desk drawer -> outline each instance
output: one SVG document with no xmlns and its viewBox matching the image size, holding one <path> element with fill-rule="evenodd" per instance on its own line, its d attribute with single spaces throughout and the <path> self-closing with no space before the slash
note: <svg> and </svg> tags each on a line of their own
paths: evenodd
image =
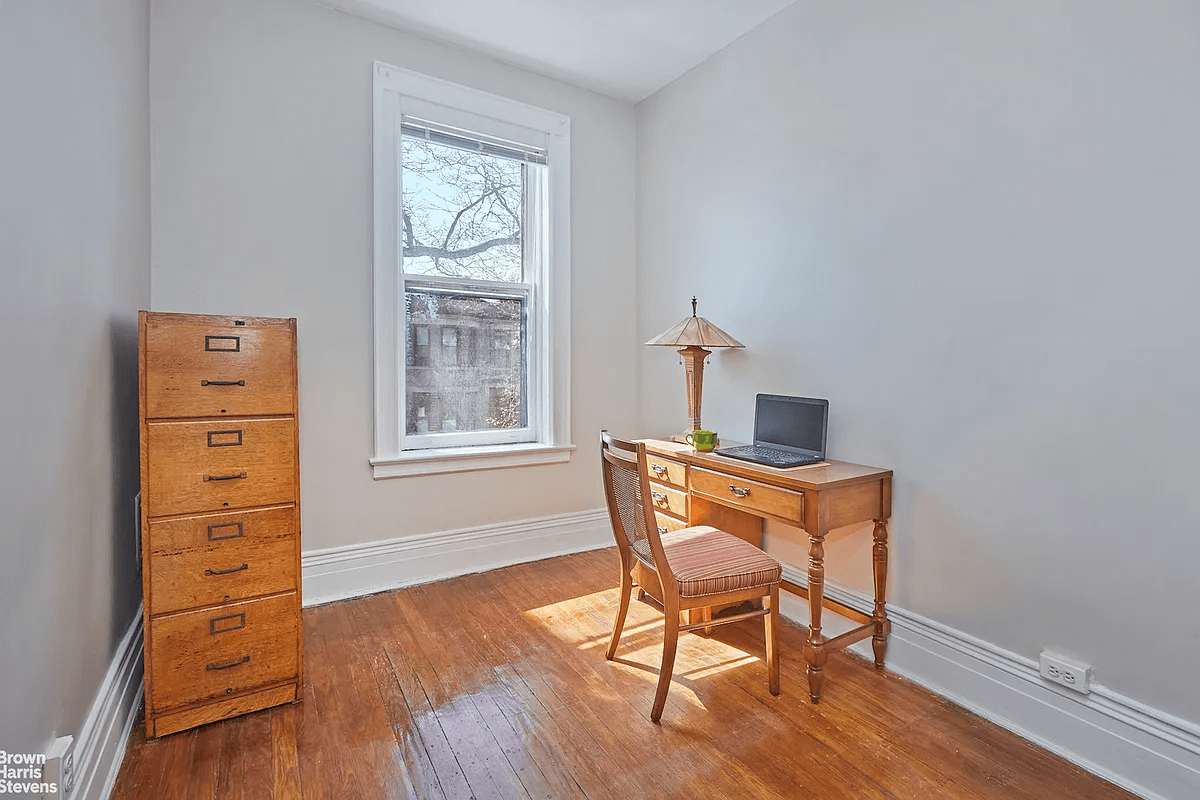
<svg viewBox="0 0 1200 800">
<path fill-rule="evenodd" d="M 688 497 L 686 492 L 663 485 L 651 483 L 651 503 L 656 512 L 665 512 L 683 520 L 688 520 Z"/>
<path fill-rule="evenodd" d="M 149 419 L 233 415 L 291 414 L 294 410 L 295 395 L 294 328 L 281 322 L 268 324 L 247 318 L 248 325 L 236 325 L 234 319 L 196 317 L 184 319 L 148 314 L 146 326 L 146 415 Z"/>
<path fill-rule="evenodd" d="M 151 622 L 153 702 L 156 711 L 180 707 L 191 703 L 220 698 L 269 684 L 295 678 L 298 674 L 299 599 L 295 592 L 281 596 L 227 605 L 155 619 Z"/>
<path fill-rule="evenodd" d="M 803 525 L 803 493 L 771 486 L 746 479 L 695 468 L 691 472 L 692 491 L 719 501 L 727 505 L 733 504 L 751 511 L 764 513 L 794 524 Z"/>
<path fill-rule="evenodd" d="M 649 477 L 653 480 L 670 484 L 686 491 L 687 487 L 687 476 L 686 465 L 654 454 L 647 454 L 647 460 L 649 471 Z"/>
<path fill-rule="evenodd" d="M 156 615 L 299 589 L 296 548 L 296 515 L 294 506 L 248 512 L 199 516 L 150 523 L 150 614 Z"/>
<path fill-rule="evenodd" d="M 660 535 L 666 532 L 672 532 L 689 526 L 687 522 L 670 516 L 670 515 L 660 512 L 655 512 L 655 516 Z"/>
<path fill-rule="evenodd" d="M 152 423 L 148 425 L 148 507 L 152 516 L 159 516 L 296 502 L 295 421 L 288 419 Z"/>
</svg>

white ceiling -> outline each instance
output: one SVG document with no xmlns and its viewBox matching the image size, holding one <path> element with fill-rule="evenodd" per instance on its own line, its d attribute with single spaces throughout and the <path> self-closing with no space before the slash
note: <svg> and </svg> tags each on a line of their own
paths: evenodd
<svg viewBox="0 0 1200 800">
<path fill-rule="evenodd" d="M 629 102 L 644 99 L 787 6 L 795 0 L 505 0 L 321 0 L 325 5 L 487 54 L 499 60 Z"/>
</svg>

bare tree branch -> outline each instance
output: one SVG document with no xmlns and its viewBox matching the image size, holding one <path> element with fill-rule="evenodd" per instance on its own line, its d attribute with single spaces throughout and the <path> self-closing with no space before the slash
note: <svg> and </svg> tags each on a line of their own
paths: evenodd
<svg viewBox="0 0 1200 800">
<path fill-rule="evenodd" d="M 408 257 L 428 257 L 438 259 L 442 258 L 451 259 L 459 259 L 476 255 L 496 246 L 520 244 L 521 239 L 519 235 L 491 239 L 470 247 L 458 250 L 448 250 L 444 248 L 420 245 L 405 246 L 403 256 Z"/>
<path fill-rule="evenodd" d="M 488 193 L 485 193 L 476 200 L 468 205 L 460 209 L 455 215 L 445 235 L 442 248 L 443 250 L 448 248 L 451 238 L 462 216 L 470 209 L 480 204 L 488 197 Z"/>
<path fill-rule="evenodd" d="M 405 230 L 405 243 L 406 247 L 411 247 L 415 244 L 414 239 L 412 221 L 408 211 L 404 210 L 402 214 L 403 222 Z"/>
</svg>

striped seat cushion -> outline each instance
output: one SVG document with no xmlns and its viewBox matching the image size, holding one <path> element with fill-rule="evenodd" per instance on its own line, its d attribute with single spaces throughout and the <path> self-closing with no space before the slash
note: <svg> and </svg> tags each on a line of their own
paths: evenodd
<svg viewBox="0 0 1200 800">
<path fill-rule="evenodd" d="M 664 534 L 661 538 L 666 556 L 677 581 L 680 597 L 697 597 L 768 586 L 781 580 L 782 573 L 780 563 L 757 547 L 733 535 L 709 526 L 695 526 Z"/>
</svg>

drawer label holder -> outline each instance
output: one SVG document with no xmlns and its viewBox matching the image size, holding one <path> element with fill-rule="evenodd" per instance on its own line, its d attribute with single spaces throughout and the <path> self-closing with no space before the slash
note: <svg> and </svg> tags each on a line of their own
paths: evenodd
<svg viewBox="0 0 1200 800">
<path fill-rule="evenodd" d="M 207 432 L 207 445 L 209 448 L 218 447 L 226 447 L 241 446 L 243 443 L 243 432 L 240 428 L 236 430 L 225 430 L 211 431 Z"/>
<path fill-rule="evenodd" d="M 205 350 L 208 352 L 240 352 L 240 336 L 214 335 L 205 335 Z"/>
<path fill-rule="evenodd" d="M 243 523 L 240 521 L 228 523 L 212 524 L 208 525 L 208 530 L 207 537 L 209 541 L 218 541 L 244 537 L 244 532 Z M 226 533 L 219 535 L 215 535 L 215 531 L 227 528 L 236 528 L 236 532 L 232 533 Z"/>
</svg>

